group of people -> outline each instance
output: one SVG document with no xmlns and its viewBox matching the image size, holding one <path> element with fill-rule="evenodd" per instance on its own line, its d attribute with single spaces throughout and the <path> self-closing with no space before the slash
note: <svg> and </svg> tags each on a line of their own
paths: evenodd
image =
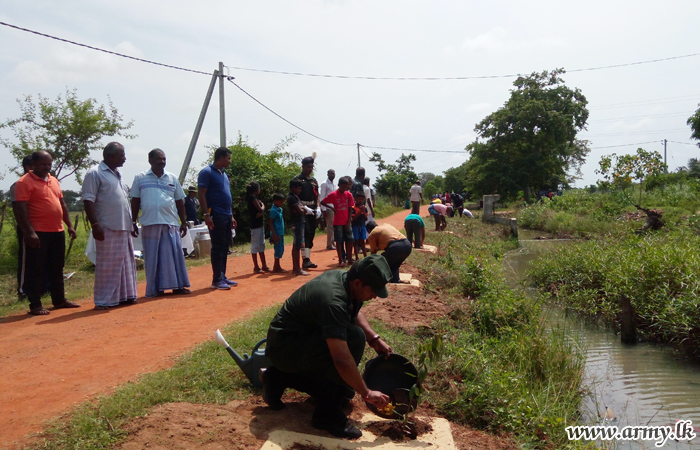
<svg viewBox="0 0 700 450">
<path fill-rule="evenodd" d="M 411 214 L 404 220 L 408 239 L 390 224 L 378 225 L 373 219 L 374 205 L 362 168 L 358 168 L 354 179 L 343 176 L 334 188 L 334 171 L 330 171 L 321 195 L 312 175 L 314 160 L 310 156 L 302 160 L 302 173 L 290 181 L 289 195 L 274 193 L 269 213 L 270 239 L 276 249 L 273 269 L 267 267 L 265 256 L 265 206 L 260 197 L 260 186 L 252 181 L 246 189 L 251 229 L 251 249 L 255 272 L 284 272 L 280 263 L 284 250 L 284 221 L 281 207 L 287 202 L 293 231 L 293 271 L 301 276 L 316 265 L 309 259 L 317 221 L 323 213 L 332 226 L 332 244 L 326 248 L 338 251 L 339 266 L 350 265 L 350 270 L 326 271 L 290 295 L 269 326 L 266 353 L 274 365 L 261 372 L 264 401 L 274 409 L 283 409 L 282 394 L 289 387 L 309 394 L 318 400 L 311 424 L 337 436 L 356 439 L 362 432 L 351 424 L 341 409 L 358 392 L 364 400 L 381 408 L 389 403 L 388 395 L 368 389 L 357 369 L 366 343 L 380 355 L 389 356 L 393 349 L 376 333 L 360 310 L 364 303 L 376 297 L 387 298 L 387 283 L 399 281 L 399 267 L 410 254 L 412 245 L 421 249 L 426 227 L 419 213 Z M 149 169 L 136 175 L 129 191 L 119 170 L 126 160 L 124 146 L 113 141 L 104 148 L 102 161 L 86 173 L 81 194 L 96 246 L 94 301 L 96 310 L 106 310 L 117 305 L 136 303 L 136 274 L 132 237 L 142 236 L 147 284 L 146 297 L 156 297 L 168 290 L 180 295 L 191 293 L 180 239 L 188 232 L 187 218 L 200 207 L 211 238 L 212 289 L 229 289 L 238 284 L 226 276 L 227 254 L 236 222 L 231 209 L 232 200 L 226 168 L 231 162 L 231 151 L 223 146 L 214 152 L 214 161 L 199 172 L 197 188 L 188 189 L 187 197 L 176 176 L 166 171 L 166 154 L 158 148 L 148 154 Z M 48 279 L 53 304 L 56 309 L 81 307 L 65 299 L 63 275 L 66 230 L 73 240 L 76 235 L 58 182 L 50 173 L 53 159 L 48 152 L 35 152 L 27 162 L 27 172 L 12 188 L 13 200 L 26 269 L 24 286 L 33 316 L 50 314 L 41 304 L 42 280 Z M 372 255 L 366 255 L 367 244 Z"/>
</svg>

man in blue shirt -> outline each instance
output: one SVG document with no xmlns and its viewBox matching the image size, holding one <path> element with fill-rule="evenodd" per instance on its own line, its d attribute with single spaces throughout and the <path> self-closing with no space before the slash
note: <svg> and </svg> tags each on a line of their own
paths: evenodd
<svg viewBox="0 0 700 450">
<path fill-rule="evenodd" d="M 232 200 L 229 180 L 224 169 L 230 165 L 232 152 L 227 147 L 219 147 L 214 154 L 214 163 L 201 170 L 198 176 L 198 190 L 200 205 L 203 212 L 205 222 L 209 229 L 211 240 L 211 260 L 213 275 L 212 289 L 227 290 L 233 286 L 237 286 L 237 282 L 230 280 L 226 277 L 226 270 L 228 251 L 232 238 L 232 230 L 236 228 L 237 222 L 233 217 L 231 208 Z"/>
</svg>

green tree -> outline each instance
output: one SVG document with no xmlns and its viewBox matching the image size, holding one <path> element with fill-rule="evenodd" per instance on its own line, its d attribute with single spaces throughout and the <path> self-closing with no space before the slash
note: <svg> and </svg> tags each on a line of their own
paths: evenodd
<svg viewBox="0 0 700 450">
<path fill-rule="evenodd" d="M 423 187 L 423 195 L 425 199 L 432 199 L 433 195 L 438 194 L 444 192 L 443 188 L 444 184 L 444 177 L 441 175 L 437 175 L 431 180 L 426 183 Z"/>
<path fill-rule="evenodd" d="M 420 181 L 422 186 L 425 187 L 427 183 L 435 179 L 436 175 L 430 172 L 423 172 L 418 174 L 419 181 Z"/>
<path fill-rule="evenodd" d="M 233 211 L 238 223 L 237 234 L 245 237 L 249 237 L 249 217 L 247 208 L 246 187 L 253 180 L 260 184 L 260 198 L 266 206 L 268 212 L 272 204 L 272 195 L 277 192 L 284 194 L 289 193 L 289 181 L 301 172 L 300 156 L 283 150 L 294 141 L 295 136 L 285 138 L 269 152 L 264 154 L 259 151 L 257 145 L 249 142 L 239 134 L 236 143 L 227 147 L 232 151 L 231 163 L 226 170 L 230 180 L 230 186 L 233 203 Z M 215 148 L 212 148 L 212 158 Z M 265 220 L 268 218 L 266 213 Z"/>
<path fill-rule="evenodd" d="M 562 69 L 556 69 L 550 72 L 545 71 L 518 78 L 514 83 L 515 88 L 503 107 L 492 113 L 476 125 L 477 140 L 466 147 L 471 156 L 465 165 L 467 188 L 479 195 L 496 193 L 512 198 L 519 191 L 524 191 L 528 202 L 531 188 L 561 183 L 580 175 L 580 169 L 588 152 L 587 142 L 576 139 L 577 133 L 584 130 L 588 117 L 587 100 L 580 90 L 567 87 L 560 76 L 566 72 Z"/>
<path fill-rule="evenodd" d="M 133 126 L 133 121 L 125 122 L 110 100 L 107 108 L 103 105 L 99 105 L 96 99 L 78 100 L 76 90 L 71 91 L 67 90 L 64 98 L 60 94 L 54 102 L 39 95 L 36 104 L 29 95 L 17 100 L 21 113 L 20 118 L 7 120 L 0 127 L 12 129 L 18 142 L 13 142 L 7 139 L 0 139 L 1 144 L 7 147 L 20 165 L 23 157 L 36 151 L 50 151 L 53 157 L 52 175 L 61 180 L 74 174 L 78 182 L 82 184 L 82 175 L 88 168 L 97 163 L 91 156 L 91 152 L 101 150 L 104 145 L 101 141 L 104 136 L 121 136 L 129 139 L 136 136 L 125 133 Z M 14 171 L 19 175 L 22 167 L 18 167 Z"/>
<path fill-rule="evenodd" d="M 462 164 L 462 165 L 448 169 L 444 173 L 444 181 L 443 190 L 451 192 L 462 193 L 465 187 L 465 182 L 467 178 L 466 166 L 466 162 Z"/>
<path fill-rule="evenodd" d="M 692 178 L 700 178 L 700 159 L 696 158 L 690 158 L 687 166 L 688 176 Z"/>
<path fill-rule="evenodd" d="M 687 123 L 691 128 L 692 133 L 690 138 L 699 141 L 697 146 L 700 146 L 700 106 L 690 118 L 688 118 Z"/>
<path fill-rule="evenodd" d="M 416 160 L 415 154 L 410 154 L 406 155 L 402 154 L 400 158 L 396 160 L 396 164 L 386 164 L 379 153 L 374 152 L 369 160 L 377 165 L 378 172 L 385 172 L 375 180 L 374 186 L 378 193 L 389 197 L 393 206 L 400 206 L 404 198 L 408 197 L 412 184 L 418 179 L 418 175 L 414 172 L 411 163 Z"/>
<path fill-rule="evenodd" d="M 614 154 L 601 157 L 596 173 L 603 175 L 603 182 L 599 181 L 599 185 L 619 189 L 630 204 L 647 214 L 647 222 L 644 228 L 658 229 L 663 225 L 661 212 L 657 210 L 650 210 L 643 207 L 643 194 L 648 179 L 659 176 L 665 172 L 666 166 L 660 153 L 656 151 L 647 151 L 639 147 L 635 156 L 631 154 L 621 155 Z M 639 193 L 639 199 L 635 201 L 637 189 Z"/>
</svg>

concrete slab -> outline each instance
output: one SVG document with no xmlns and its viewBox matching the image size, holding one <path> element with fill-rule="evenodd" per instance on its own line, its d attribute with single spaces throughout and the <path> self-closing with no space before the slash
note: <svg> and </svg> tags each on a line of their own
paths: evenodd
<svg viewBox="0 0 700 450">
<path fill-rule="evenodd" d="M 423 244 L 421 249 L 415 249 L 414 247 L 413 251 L 422 252 L 426 252 L 436 254 L 438 249 L 437 246 L 435 246 L 427 244 Z"/>
<path fill-rule="evenodd" d="M 412 274 L 400 273 L 399 276 L 401 283 L 399 284 L 390 284 L 387 286 L 394 286 L 399 289 L 410 286 L 415 287 L 421 287 L 421 284 L 419 280 L 413 278 Z"/>
<path fill-rule="evenodd" d="M 421 436 L 416 440 L 400 442 L 394 442 L 386 437 L 379 437 L 364 429 L 367 424 L 378 421 L 387 421 L 371 414 L 364 414 L 358 426 L 363 432 L 363 436 L 357 440 L 346 440 L 338 438 L 305 434 L 284 430 L 277 430 L 270 432 L 268 439 L 260 450 L 288 450 L 295 444 L 314 446 L 319 446 L 324 449 L 353 450 L 371 448 L 377 450 L 384 450 L 414 448 L 429 448 L 433 450 L 454 450 L 455 446 L 448 420 L 441 418 L 432 418 L 431 423 L 433 428 L 432 432 Z M 421 420 L 428 421 L 428 418 L 420 417 Z"/>
</svg>

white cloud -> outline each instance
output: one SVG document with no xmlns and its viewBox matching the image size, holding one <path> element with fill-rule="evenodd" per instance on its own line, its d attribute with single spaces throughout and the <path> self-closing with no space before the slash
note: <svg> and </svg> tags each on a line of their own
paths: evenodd
<svg viewBox="0 0 700 450">
<path fill-rule="evenodd" d="M 484 101 L 480 103 L 473 104 L 464 108 L 464 111 L 468 114 L 473 114 L 486 112 L 494 110 L 492 104 Z"/>
<path fill-rule="evenodd" d="M 494 28 L 488 32 L 466 40 L 462 44 L 462 49 L 471 52 L 501 53 L 515 51 L 519 51 L 527 49 L 546 48 L 564 47 L 566 43 L 563 39 L 557 38 L 543 38 L 529 39 L 511 37 L 510 33 L 504 28 L 499 26 Z"/>
</svg>

